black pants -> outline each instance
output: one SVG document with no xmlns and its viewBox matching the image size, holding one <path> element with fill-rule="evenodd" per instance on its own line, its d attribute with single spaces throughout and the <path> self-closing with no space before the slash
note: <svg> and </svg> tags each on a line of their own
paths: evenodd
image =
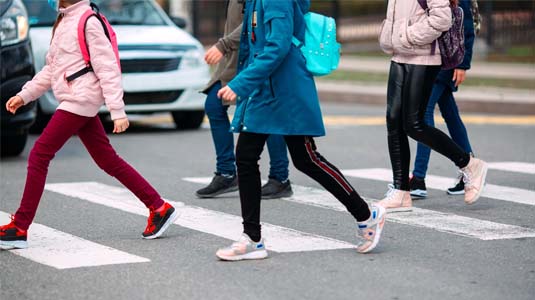
<svg viewBox="0 0 535 300">
<path fill-rule="evenodd" d="M 337 198 L 358 221 L 366 221 L 370 215 L 368 205 L 357 193 L 337 168 L 331 164 L 317 152 L 314 141 L 311 137 L 299 136 L 285 136 L 285 140 L 295 167 L 319 183 Z M 242 132 L 239 136 L 237 145 L 236 154 L 240 197 L 244 229 L 244 233 L 248 234 L 255 242 L 261 239 L 260 213 L 261 193 L 261 181 L 258 162 L 268 135 Z"/>
<path fill-rule="evenodd" d="M 424 121 L 424 116 L 436 77 L 440 70 L 440 66 L 433 66 L 402 64 L 391 62 L 387 96 L 387 113 L 388 143 L 391 162 L 393 171 L 394 188 L 409 191 L 410 150 L 408 142 L 408 136 L 426 145 L 450 159 L 461 169 L 468 164 L 470 156 L 448 136 L 436 128 L 428 126 Z"/>
</svg>

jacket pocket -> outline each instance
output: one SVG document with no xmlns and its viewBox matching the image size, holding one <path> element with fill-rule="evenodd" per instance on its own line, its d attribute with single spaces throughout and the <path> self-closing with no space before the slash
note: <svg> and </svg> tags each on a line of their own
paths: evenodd
<svg viewBox="0 0 535 300">
<path fill-rule="evenodd" d="M 398 21 L 394 25 L 394 30 L 392 36 L 392 41 L 393 47 L 396 53 L 407 55 L 415 55 L 414 50 L 414 46 L 410 42 L 407 33 L 409 21 L 407 19 L 403 19 Z"/>
<path fill-rule="evenodd" d="M 384 52 L 388 54 L 393 54 L 392 35 L 392 23 L 390 20 L 386 19 L 385 20 L 384 19 L 380 28 L 379 41 L 380 46 L 383 51 Z"/>
</svg>

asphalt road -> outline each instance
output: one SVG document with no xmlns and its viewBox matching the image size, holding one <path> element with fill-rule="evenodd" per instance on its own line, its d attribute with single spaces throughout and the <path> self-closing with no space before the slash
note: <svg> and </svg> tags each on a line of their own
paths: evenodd
<svg viewBox="0 0 535 300">
<path fill-rule="evenodd" d="M 514 117 L 507 122 L 470 122 L 467 126 L 476 155 L 490 162 L 521 162 L 508 172 L 499 167 L 489 170 L 488 183 L 496 186 L 474 206 L 466 207 L 461 197 L 448 196 L 442 189 L 429 189 L 429 199 L 414 201 L 414 206 L 423 210 L 419 214 L 394 217 L 387 222 L 381 243 L 372 254 L 362 255 L 350 248 L 310 251 L 305 244 L 302 251 L 271 251 L 267 260 L 231 263 L 218 261 L 214 254 L 219 247 L 230 245 L 231 240 L 218 233 L 227 229 L 222 225 L 204 223 L 200 212 L 208 212 L 218 218 L 241 215 L 237 194 L 214 199 L 197 199 L 193 193 L 203 186 L 190 178 L 210 177 L 214 171 L 215 161 L 209 129 L 176 131 L 165 116 L 137 119 L 126 134 L 109 135 L 117 151 L 149 180 L 166 199 L 184 203 L 182 219 L 191 218 L 193 224 L 172 225 L 162 239 L 147 241 L 139 238 L 146 224 L 146 218 L 137 214 L 126 204 L 112 208 L 109 203 L 116 197 L 121 204 L 122 194 L 112 194 L 113 187 L 122 187 L 94 164 L 77 138 L 72 138 L 51 163 L 47 184 L 69 183 L 71 193 L 52 191 L 50 186 L 44 194 L 34 223 L 46 226 L 39 241 L 34 238 L 33 245 L 45 244 L 46 255 L 37 260 L 38 253 L 30 253 L 33 233 L 39 231 L 34 224 L 30 229 L 30 249 L 18 252 L 0 251 L 0 299 L 340 299 L 535 299 L 535 196 L 535 172 L 535 121 L 519 126 Z M 325 116 L 333 117 L 327 126 L 328 135 L 317 140 L 319 151 L 342 170 L 390 169 L 384 124 L 372 124 L 384 116 L 383 107 L 326 104 L 323 108 Z M 334 206 L 313 205 L 307 201 L 324 197 L 318 185 L 291 167 L 290 177 L 294 185 L 315 188 L 315 190 L 296 188 L 296 199 L 263 201 L 262 221 L 285 228 L 283 238 L 292 232 L 301 237 L 306 233 L 321 237 L 320 248 L 332 242 L 354 244 L 355 224 L 348 213 L 336 210 Z M 11 213 L 17 209 L 24 184 L 27 156 L 36 136 L 32 136 L 29 145 L 20 157 L 0 161 L 0 211 Z M 387 189 L 387 181 L 360 177 L 347 177 L 362 195 L 369 199 L 380 199 Z M 94 243 L 106 247 L 97 248 L 95 266 L 54 268 L 52 260 L 61 260 L 71 254 L 72 265 L 85 263 L 84 249 L 92 248 Z M 454 179 L 456 170 L 452 163 L 433 152 L 429 174 Z M 121 254 L 144 258 L 145 262 L 101 264 L 112 250 L 119 250 Z M 77 249 L 72 241 L 62 243 L 53 239 L 58 233 L 52 229 L 91 243 Z M 94 196 L 73 195 L 83 190 L 85 182 L 97 182 L 102 189 L 87 191 Z M 272 237 L 274 247 L 301 247 Z M 269 158 L 266 153 L 261 160 L 262 175 L 266 176 Z M 464 220 L 461 225 L 446 227 L 456 220 Z M 241 231 L 235 230 L 230 233 L 237 239 Z M 356 125 L 360 119 L 372 125 Z M 271 236 L 264 234 L 269 246 Z"/>
</svg>

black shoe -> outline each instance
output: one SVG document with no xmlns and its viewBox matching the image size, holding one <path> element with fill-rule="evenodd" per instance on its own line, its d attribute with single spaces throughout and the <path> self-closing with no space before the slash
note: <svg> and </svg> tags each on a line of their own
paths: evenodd
<svg viewBox="0 0 535 300">
<path fill-rule="evenodd" d="M 455 186 L 447 189 L 447 193 L 450 195 L 463 195 L 465 191 L 464 190 L 464 182 L 462 177 L 460 177 L 459 180 Z"/>
<path fill-rule="evenodd" d="M 238 183 L 237 176 L 230 177 L 226 177 L 221 175 L 216 174 L 213 178 L 210 184 L 206 187 L 197 191 L 196 195 L 201 198 L 210 198 L 226 193 L 233 192 L 238 190 Z"/>
<path fill-rule="evenodd" d="M 414 176 L 410 179 L 409 183 L 410 187 L 410 193 L 413 197 L 422 199 L 427 197 L 427 192 L 425 183 L 425 179 Z"/>
<path fill-rule="evenodd" d="M 290 182 L 290 180 L 287 180 L 283 183 L 271 178 L 270 178 L 267 183 L 263 186 L 261 191 L 262 199 L 274 199 L 288 197 L 292 197 L 293 193 Z"/>
</svg>

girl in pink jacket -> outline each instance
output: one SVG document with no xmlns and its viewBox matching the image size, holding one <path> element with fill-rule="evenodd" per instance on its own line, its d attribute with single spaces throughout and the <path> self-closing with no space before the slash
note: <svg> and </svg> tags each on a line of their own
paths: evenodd
<svg viewBox="0 0 535 300">
<path fill-rule="evenodd" d="M 487 172 L 487 164 L 481 160 L 472 157 L 443 132 L 425 123 L 424 116 L 436 77 L 441 69 L 442 61 L 439 46 L 433 52 L 433 45 L 440 36 L 452 26 L 452 16 L 451 5 L 457 5 L 457 0 L 426 0 L 427 7 L 426 11 L 416 0 L 389 0 L 386 19 L 383 24 L 379 40 L 381 48 L 388 54 L 392 55 L 387 94 L 387 114 L 388 145 L 393 172 L 393 186 L 385 198 L 378 203 L 391 211 L 406 211 L 412 209 L 409 181 L 410 151 L 408 136 L 449 158 L 462 172 L 465 185 L 465 204 L 474 204 L 482 194 Z"/>
<path fill-rule="evenodd" d="M 92 71 L 69 82 L 65 79 L 85 67 L 77 36 L 78 23 L 83 14 L 91 8 L 88 0 L 48 0 L 49 4 L 59 11 L 46 61 L 46 66 L 15 96 L 6 102 L 6 109 L 13 114 L 22 106 L 37 99 L 51 88 L 60 104 L 44 131 L 35 143 L 28 160 L 28 172 L 25 187 L 20 206 L 10 223 L 0 227 L 0 247 L 4 249 L 27 248 L 27 231 L 34 218 L 45 184 L 49 163 L 71 136 L 77 134 L 91 156 L 100 168 L 117 179 L 141 200 L 150 211 L 147 227 L 141 236 L 146 239 L 158 238 L 179 215 L 172 206 L 163 200 L 155 189 L 132 167 L 117 154 L 109 142 L 97 112 L 104 103 L 109 108 L 114 125 L 113 133 L 122 133 L 130 126 L 124 110 L 123 93 L 121 82 L 121 74 L 115 54 L 101 24 L 97 18 L 89 18 L 85 30 L 87 44 L 91 55 Z"/>
</svg>

